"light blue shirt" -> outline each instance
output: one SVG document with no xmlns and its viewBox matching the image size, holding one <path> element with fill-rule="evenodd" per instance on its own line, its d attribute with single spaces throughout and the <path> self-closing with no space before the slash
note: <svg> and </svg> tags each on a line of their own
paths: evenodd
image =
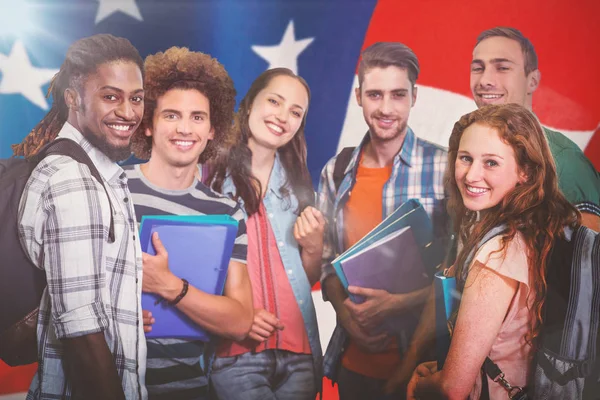
<svg viewBox="0 0 600 400">
<path fill-rule="evenodd" d="M 315 376 L 317 388 L 321 388 L 322 382 L 322 355 L 316 315 L 311 292 L 311 286 L 302 264 L 299 246 L 293 235 L 293 228 L 298 215 L 298 202 L 293 193 L 286 197 L 279 190 L 286 182 L 286 173 L 277 154 L 263 202 L 278 246 L 280 255 L 296 300 L 302 314 L 313 357 Z M 229 175 L 223 185 L 223 193 L 231 197 L 237 192 Z M 243 205 L 241 198 L 239 202 Z M 248 231 L 248 235 L 253 234 Z"/>
</svg>

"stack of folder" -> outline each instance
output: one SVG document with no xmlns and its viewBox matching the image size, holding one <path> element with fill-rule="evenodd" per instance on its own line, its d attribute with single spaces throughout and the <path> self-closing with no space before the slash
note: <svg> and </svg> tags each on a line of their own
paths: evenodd
<svg viewBox="0 0 600 400">
<path fill-rule="evenodd" d="M 358 242 L 335 259 L 332 264 L 343 286 L 347 290 L 348 286 L 354 286 L 375 289 L 382 289 L 395 294 L 407 293 L 424 288 L 431 284 L 431 276 L 443 258 L 443 251 L 434 239 L 432 223 L 420 202 L 414 198 L 403 204 Z M 411 336 L 419 316 L 411 315 L 409 319 L 400 317 L 386 323 L 386 330 L 400 335 L 406 333 Z M 360 297 L 348 293 L 353 302 L 360 303 L 365 300 Z"/>
<path fill-rule="evenodd" d="M 152 242 L 152 234 L 157 231 L 161 241 L 168 252 L 169 268 L 178 277 L 187 279 L 192 286 L 209 294 L 222 295 L 239 223 L 229 215 L 165 215 L 163 216 L 143 216 L 140 225 L 140 238 L 142 250 L 151 255 L 156 255 Z M 156 321 L 146 337 L 153 338 L 182 338 L 207 341 L 211 338 L 209 333 L 193 322 L 176 308 L 163 301 L 157 304 L 158 296 L 150 293 L 142 293 L 142 309 L 151 311 Z"/>
</svg>

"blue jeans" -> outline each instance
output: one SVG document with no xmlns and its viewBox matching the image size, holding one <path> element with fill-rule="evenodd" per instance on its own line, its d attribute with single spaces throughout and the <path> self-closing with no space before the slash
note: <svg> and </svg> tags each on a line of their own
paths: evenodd
<svg viewBox="0 0 600 400">
<path fill-rule="evenodd" d="M 312 355 L 298 354 L 282 350 L 267 350 L 259 353 L 248 352 L 239 356 L 216 358 L 214 362 L 211 375 L 211 385 L 219 400 L 224 400 L 314 400 L 317 392 L 315 381 Z"/>
</svg>

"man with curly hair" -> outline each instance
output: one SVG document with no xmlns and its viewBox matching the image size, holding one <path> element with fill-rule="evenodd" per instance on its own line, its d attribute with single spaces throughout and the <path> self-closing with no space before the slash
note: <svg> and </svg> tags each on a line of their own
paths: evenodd
<svg viewBox="0 0 600 400">
<path fill-rule="evenodd" d="M 216 193 L 203 184 L 201 163 L 209 159 L 217 145 L 227 133 L 232 123 L 236 93 L 231 79 L 222 65 L 208 55 L 183 48 L 173 47 L 166 51 L 148 56 L 145 61 L 145 110 L 141 125 L 132 138 L 132 148 L 137 158 L 150 159 L 146 163 L 125 167 L 138 221 L 145 215 L 174 214 L 228 214 L 240 221 L 226 281 L 223 296 L 209 294 L 189 285 L 169 269 L 167 254 L 157 235 L 152 238 L 157 255 L 143 254 L 144 266 L 143 290 L 158 295 L 189 317 L 194 322 L 217 337 L 241 340 L 248 334 L 253 318 L 252 292 L 246 265 L 247 243 L 246 228 L 242 210 L 236 202 Z M 208 371 L 204 371 L 202 365 L 209 366 L 214 352 L 212 344 L 200 341 L 172 338 L 147 340 L 148 354 L 146 381 L 150 399 L 195 399 L 207 397 Z"/>
</svg>

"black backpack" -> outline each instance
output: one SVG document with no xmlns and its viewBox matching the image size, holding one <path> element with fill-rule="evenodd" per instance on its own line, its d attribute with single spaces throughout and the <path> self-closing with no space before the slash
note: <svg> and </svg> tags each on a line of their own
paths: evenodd
<svg viewBox="0 0 600 400">
<path fill-rule="evenodd" d="M 600 320 L 600 234 L 584 226 L 579 226 L 575 229 L 565 228 L 565 239 L 558 238 L 549 257 L 546 276 L 547 292 L 544 304 L 544 317 L 534 361 L 534 377 L 531 387 L 525 388 L 520 394 L 517 388 L 510 388 L 510 382 L 506 382 L 500 369 L 491 359 L 486 358 L 483 367 L 483 373 L 506 388 L 513 399 L 542 399 L 546 400 L 579 399 L 600 399 L 600 375 L 598 353 L 600 346 L 599 324 Z M 484 237 L 478 248 L 485 242 L 503 231 L 502 227 L 497 227 Z M 482 399 L 486 398 L 487 393 L 482 392 Z"/>
<path fill-rule="evenodd" d="M 51 155 L 61 155 L 68 156 L 80 163 L 87 165 L 93 177 L 104 186 L 101 176 L 85 151 L 75 142 L 69 139 L 59 138 L 45 146 L 34 156 L 28 159 L 16 158 L 0 160 L 0 220 L 2 224 L 0 231 L 0 309 L 0 359 L 12 366 L 29 364 L 37 362 L 37 316 L 41 298 L 46 285 L 45 271 L 36 267 L 30 260 L 22 248 L 19 237 L 18 222 L 19 203 L 27 182 L 36 165 L 45 157 Z M 109 240 L 114 241 L 114 226 L 112 218 L 112 204 L 110 204 L 111 216 Z"/>
</svg>

